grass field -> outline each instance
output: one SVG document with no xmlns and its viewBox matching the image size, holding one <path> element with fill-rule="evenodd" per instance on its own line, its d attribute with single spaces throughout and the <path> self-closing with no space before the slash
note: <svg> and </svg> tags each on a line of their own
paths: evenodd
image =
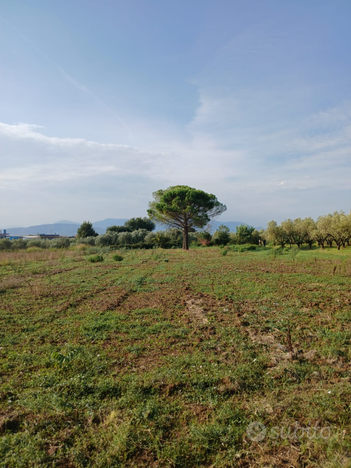
<svg viewBox="0 0 351 468">
<path fill-rule="evenodd" d="M 259 249 L 241 252 L 216 248 L 198 248 L 189 251 L 171 250 L 119 251 L 123 261 L 113 261 L 114 252 L 104 252 L 104 262 L 89 262 L 83 250 L 39 251 L 0 254 L 0 467 L 193 467 L 198 466 L 229 467 L 351 467 L 351 365 L 350 361 L 351 315 L 351 248 L 336 250 Z M 256 421 L 264 426 L 248 426 Z"/>
</svg>

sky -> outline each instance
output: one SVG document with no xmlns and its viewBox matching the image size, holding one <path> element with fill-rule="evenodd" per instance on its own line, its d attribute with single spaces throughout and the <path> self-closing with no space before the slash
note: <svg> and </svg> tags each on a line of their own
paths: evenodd
<svg viewBox="0 0 351 468">
<path fill-rule="evenodd" d="M 213 193 L 228 208 L 219 220 L 244 222 L 256 226 L 266 226 L 268 221 L 321 215 L 338 210 L 351 211 L 351 0 L 240 0 L 72 0 L 0 0 L 0 228 L 49 223 L 65 220 L 77 221 L 144 216 L 154 191 L 174 185 L 187 185 Z"/>
</svg>

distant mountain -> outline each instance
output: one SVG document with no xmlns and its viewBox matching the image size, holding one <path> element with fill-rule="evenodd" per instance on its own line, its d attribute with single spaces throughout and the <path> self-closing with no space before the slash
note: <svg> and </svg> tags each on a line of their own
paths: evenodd
<svg viewBox="0 0 351 468">
<path fill-rule="evenodd" d="M 79 227 L 80 223 L 79 223 L 66 220 L 60 220 L 62 221 L 58 221 L 55 223 L 53 224 L 71 224 L 78 225 Z"/>
<path fill-rule="evenodd" d="M 79 224 L 53 223 L 55 224 L 47 224 L 37 225 L 26 227 L 8 228 L 7 231 L 10 235 L 17 236 L 31 235 L 42 234 L 58 234 L 64 236 L 72 236 L 76 235 Z M 95 228 L 96 232 L 99 234 L 104 234 L 106 229 Z"/>
<path fill-rule="evenodd" d="M 96 229 L 98 228 L 106 230 L 107 228 L 108 227 L 116 225 L 117 226 L 121 226 L 130 218 L 123 219 L 107 218 L 107 219 L 100 221 L 94 222 L 93 225 L 94 229 Z"/>
<path fill-rule="evenodd" d="M 58 223 L 37 225 L 26 227 L 21 227 L 7 228 L 7 232 L 11 235 L 18 236 L 34 234 L 46 234 L 55 233 L 64 236 L 76 236 L 77 230 L 81 223 L 69 221 L 60 221 Z M 93 223 L 93 227 L 98 234 L 105 234 L 107 227 L 114 225 L 121 226 L 129 219 L 106 218 L 107 219 Z M 212 221 L 210 224 L 212 233 L 217 230 L 220 225 L 226 225 L 232 233 L 236 231 L 236 227 L 242 224 L 248 224 L 241 222 L 228 222 Z M 164 230 L 168 228 L 166 226 L 159 224 L 156 227 L 156 231 Z M 261 229 L 260 227 L 256 227 L 257 231 Z"/>
</svg>

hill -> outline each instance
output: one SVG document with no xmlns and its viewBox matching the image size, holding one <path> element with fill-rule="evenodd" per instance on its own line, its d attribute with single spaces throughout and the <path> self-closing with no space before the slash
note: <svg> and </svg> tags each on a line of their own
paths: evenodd
<svg viewBox="0 0 351 468">
<path fill-rule="evenodd" d="M 18 236 L 43 233 L 47 234 L 54 233 L 64 236 L 74 236 L 77 232 L 80 223 L 69 221 L 60 221 L 56 223 L 36 225 L 25 227 L 19 227 L 7 228 L 7 232 L 11 235 Z M 103 220 L 94 222 L 93 226 L 98 234 L 105 234 L 107 227 L 114 225 L 121 226 L 129 219 L 125 218 L 108 218 Z M 213 233 L 219 226 L 223 224 L 227 226 L 231 232 L 235 232 L 237 226 L 247 223 L 233 221 L 225 222 L 215 221 L 211 221 L 211 232 Z M 167 229 L 167 226 L 157 225 L 156 231 Z M 259 226 L 255 229 L 261 229 Z"/>
</svg>

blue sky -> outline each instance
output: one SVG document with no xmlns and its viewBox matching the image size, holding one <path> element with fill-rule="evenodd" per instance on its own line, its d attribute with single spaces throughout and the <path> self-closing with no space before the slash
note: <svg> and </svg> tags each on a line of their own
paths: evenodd
<svg viewBox="0 0 351 468">
<path fill-rule="evenodd" d="M 100 2 L 88 0 L 49 2 L 45 0 L 2 0 L 0 4 L 0 195 L 1 199 L 0 228 L 70 219 L 75 221 L 144 216 L 154 190 L 178 184 L 186 184 L 214 193 L 228 208 L 222 219 L 264 226 L 268 221 L 325 214 L 337 210 L 350 211 L 351 137 L 351 2 L 347 0 L 244 1 L 228 0 L 169 0 L 105 0 Z"/>
</svg>

